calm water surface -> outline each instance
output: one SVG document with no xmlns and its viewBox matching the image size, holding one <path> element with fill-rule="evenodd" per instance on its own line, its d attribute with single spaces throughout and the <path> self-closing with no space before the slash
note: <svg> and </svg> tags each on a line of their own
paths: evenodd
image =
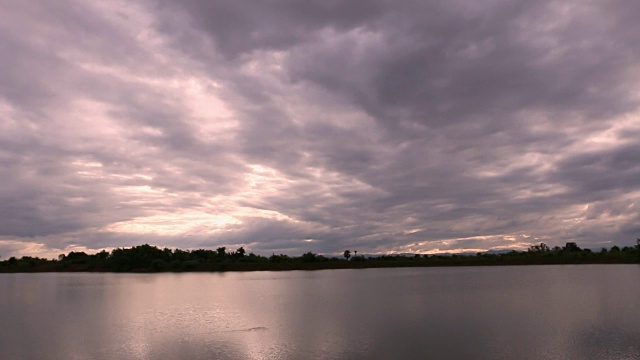
<svg viewBox="0 0 640 360">
<path fill-rule="evenodd" d="M 577 266 L 542 266 L 386 269 L 273 272 L 158 274 L 0 274 L 0 358 L 5 359 L 640 359 L 640 265 L 581 265 Z"/>
</svg>

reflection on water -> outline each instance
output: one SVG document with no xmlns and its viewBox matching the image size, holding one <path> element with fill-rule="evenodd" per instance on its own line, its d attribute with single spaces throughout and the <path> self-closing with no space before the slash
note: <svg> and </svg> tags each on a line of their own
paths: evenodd
<svg viewBox="0 0 640 360">
<path fill-rule="evenodd" d="M 562 359 L 640 359 L 640 313 L 637 308 L 640 291 L 640 265 L 582 265 L 564 266 L 430 268 L 230 273 L 156 274 L 0 274 L 0 358 L 5 359 L 321 359 Z"/>
</svg>

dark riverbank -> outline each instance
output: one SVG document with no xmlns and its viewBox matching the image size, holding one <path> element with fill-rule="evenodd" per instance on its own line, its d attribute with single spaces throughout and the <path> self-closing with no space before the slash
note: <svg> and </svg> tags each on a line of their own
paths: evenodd
<svg viewBox="0 0 640 360">
<path fill-rule="evenodd" d="M 206 250 L 202 249 L 189 251 L 181 250 L 161 249 L 147 244 L 130 248 L 119 248 L 109 252 L 103 251 L 96 254 L 87 254 L 83 252 L 72 252 L 66 255 L 62 254 L 55 260 L 33 257 L 11 258 L 0 262 L 0 272 L 6 273 L 25 272 L 138 272 L 261 271 L 344 269 L 395 267 L 479 266 L 577 264 L 623 264 L 640 263 L 640 239 L 635 246 L 629 247 L 605 249 L 595 252 L 588 249 L 581 249 L 574 243 L 569 243 L 564 247 L 549 248 L 543 244 L 530 247 L 528 251 L 499 253 L 478 253 L 473 255 L 387 255 L 372 257 L 350 256 L 350 252 L 345 252 L 345 258 L 327 257 L 309 252 L 297 257 L 292 257 L 285 255 L 260 256 L 252 253 L 246 254 L 243 247 L 229 253 L 224 247 L 216 250 Z"/>
</svg>

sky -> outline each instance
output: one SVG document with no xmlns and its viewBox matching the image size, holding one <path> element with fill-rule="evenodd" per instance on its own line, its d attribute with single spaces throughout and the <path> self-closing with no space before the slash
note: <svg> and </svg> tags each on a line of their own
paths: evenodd
<svg viewBox="0 0 640 360">
<path fill-rule="evenodd" d="M 587 248 L 633 245 L 640 234 L 640 27 L 640 3 L 636 0 L 533 1 L 525 0 L 306 0 L 165 0 L 35 1 L 0 0 L 0 258 L 28 255 L 51 258 L 70 251 L 94 252 L 143 244 L 182 249 L 244 248 L 257 254 L 340 254 L 346 249 L 371 254 L 460 252 L 508 249 L 522 250 L 537 242 L 559 247 L 570 241 Z"/>
</svg>

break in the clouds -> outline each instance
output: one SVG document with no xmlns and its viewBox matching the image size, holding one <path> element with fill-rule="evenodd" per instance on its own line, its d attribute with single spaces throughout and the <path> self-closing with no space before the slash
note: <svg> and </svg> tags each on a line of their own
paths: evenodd
<svg viewBox="0 0 640 360">
<path fill-rule="evenodd" d="M 636 0 L 546 1 L 506 0 L 468 1 L 405 0 L 255 1 L 209 0 L 88 1 L 1 1 L 0 13 L 0 255 L 52 256 L 72 250 L 92 251 L 142 244 L 184 248 L 240 247 L 260 254 L 316 252 L 334 254 L 350 248 L 365 253 L 472 251 L 488 249 L 521 249 L 536 241 L 559 246 L 570 240 L 591 248 L 631 244 L 640 234 L 640 5 Z"/>
</svg>

